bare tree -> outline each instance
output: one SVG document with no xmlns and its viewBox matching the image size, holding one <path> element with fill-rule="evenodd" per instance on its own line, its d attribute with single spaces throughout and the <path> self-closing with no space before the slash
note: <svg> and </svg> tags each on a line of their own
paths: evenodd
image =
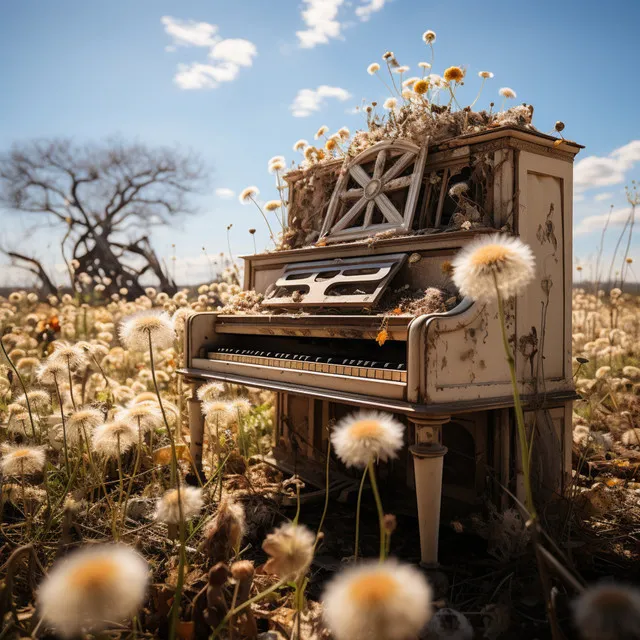
<svg viewBox="0 0 640 640">
<path fill-rule="evenodd" d="M 0 204 L 21 213 L 48 216 L 49 222 L 66 230 L 62 244 L 62 253 L 76 288 L 88 288 L 99 282 L 107 283 L 106 293 L 114 293 L 123 287 L 128 289 L 130 297 L 140 295 L 144 292 L 140 280 L 145 274 L 153 274 L 160 288 L 170 293 L 177 289 L 167 270 L 152 248 L 149 235 L 153 227 L 169 224 L 179 216 L 190 213 L 189 196 L 202 186 L 204 178 L 203 166 L 198 158 L 171 148 L 153 148 L 140 144 L 126 144 L 115 139 L 105 143 L 80 146 L 67 139 L 55 139 L 14 145 L 8 153 L 0 155 Z M 27 255 L 5 251 L 15 262 L 39 276 L 45 287 L 50 288 L 51 281 L 38 261 Z"/>
</svg>

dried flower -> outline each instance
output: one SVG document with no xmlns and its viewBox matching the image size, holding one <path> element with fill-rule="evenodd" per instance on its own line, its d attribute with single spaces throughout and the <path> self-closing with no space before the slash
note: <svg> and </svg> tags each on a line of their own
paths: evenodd
<svg viewBox="0 0 640 640">
<path fill-rule="evenodd" d="M 371 460 L 379 459 L 384 461 L 397 456 L 397 452 L 403 445 L 404 426 L 394 419 L 392 415 L 375 412 L 359 412 L 345 417 L 335 426 L 331 435 L 331 441 L 337 456 L 348 466 L 365 467 Z"/>
<path fill-rule="evenodd" d="M 282 580 L 296 580 L 306 573 L 311 564 L 313 557 L 315 538 L 314 534 L 303 525 L 298 525 L 291 523 L 285 523 L 266 537 L 262 545 L 263 550 L 270 556 L 264 567 L 265 571 L 278 575 Z"/>
<path fill-rule="evenodd" d="M 322 125 L 318 130 L 313 138 L 318 139 L 323 136 L 327 133 L 329 129 L 326 125 Z"/>
<path fill-rule="evenodd" d="M 506 99 L 514 99 L 518 96 L 516 96 L 516 92 L 512 89 L 508 87 L 504 87 L 499 90 L 499 94 Z"/>
<path fill-rule="evenodd" d="M 400 74 L 406 73 L 411 68 L 408 66 L 404 65 L 403 66 L 399 66 L 393 70 L 395 71 L 393 72 Z"/>
<path fill-rule="evenodd" d="M 573 604 L 573 615 L 575 623 L 583 640 L 619 640 L 636 638 L 640 637 L 640 590 L 631 587 L 615 584 L 600 584 L 588 588 Z"/>
<path fill-rule="evenodd" d="M 207 522 L 204 529 L 203 541 L 200 546 L 209 558 L 216 561 L 226 561 L 233 550 L 238 550 L 245 534 L 246 524 L 244 509 L 242 505 L 225 497 L 219 504 L 216 515 Z"/>
<path fill-rule="evenodd" d="M 387 51 L 383 54 L 382 59 L 386 61 L 390 60 L 394 58 L 394 53 L 390 51 Z"/>
<path fill-rule="evenodd" d="M 116 413 L 115 420 L 129 421 L 143 433 L 151 431 L 164 425 L 161 411 L 157 403 L 140 403 L 134 404 L 126 410 Z"/>
<path fill-rule="evenodd" d="M 425 69 L 431 69 L 432 65 L 430 63 L 426 62 L 419 62 L 418 65 L 420 68 Z"/>
<path fill-rule="evenodd" d="M 337 146 L 337 141 L 333 138 L 329 138 L 325 144 L 325 148 L 329 151 L 333 151 Z"/>
<path fill-rule="evenodd" d="M 350 130 L 346 127 L 341 127 L 337 132 L 339 137 L 343 140 L 348 140 L 350 136 Z"/>
<path fill-rule="evenodd" d="M 293 150 L 296 151 L 304 150 L 309 144 L 307 140 L 303 139 L 299 139 L 293 146 Z"/>
<path fill-rule="evenodd" d="M 383 104 L 384 109 L 392 110 L 396 109 L 397 105 L 397 99 L 394 97 L 388 97 Z"/>
<path fill-rule="evenodd" d="M 126 347 L 134 351 L 145 351 L 149 349 L 149 340 L 155 349 L 165 349 L 173 346 L 176 337 L 175 330 L 171 317 L 165 312 L 142 311 L 125 318 L 119 328 L 120 338 Z"/>
<path fill-rule="evenodd" d="M 16 402 L 25 407 L 27 406 L 27 397 L 32 407 L 41 412 L 51 407 L 51 397 L 47 391 L 39 389 L 34 389 L 20 396 L 19 396 Z"/>
<path fill-rule="evenodd" d="M 370 75 L 374 75 L 380 69 L 380 65 L 377 63 L 371 63 L 367 68 L 367 73 Z"/>
<path fill-rule="evenodd" d="M 421 79 L 413 84 L 413 90 L 416 94 L 421 95 L 425 94 L 429 88 L 429 81 L 425 79 Z"/>
<path fill-rule="evenodd" d="M 426 30 L 422 36 L 425 43 L 430 44 L 434 43 L 436 40 L 436 34 L 435 32 L 431 30 Z"/>
<path fill-rule="evenodd" d="M 71 553 L 56 564 L 43 581 L 38 594 L 39 603 L 44 619 L 55 628 L 56 632 L 65 637 L 84 635 L 87 630 L 99 630 L 133 616 L 143 604 L 148 581 L 148 567 L 144 558 L 130 548 L 123 545 L 104 544 L 91 546 Z"/>
<path fill-rule="evenodd" d="M 239 196 L 239 200 L 241 204 L 246 204 L 259 195 L 259 191 L 257 187 L 253 186 L 249 186 L 242 191 Z"/>
<path fill-rule="evenodd" d="M 460 67 L 455 66 L 451 66 L 445 70 L 443 76 L 446 82 L 460 82 L 464 79 L 465 71 Z"/>
<path fill-rule="evenodd" d="M 42 471 L 46 462 L 46 458 L 44 450 L 38 447 L 13 447 L 5 445 L 2 449 L 2 456 L 0 459 L 0 469 L 4 475 L 11 476 L 15 476 L 30 475 Z"/>
<path fill-rule="evenodd" d="M 480 77 L 484 79 L 489 79 L 494 77 L 494 75 L 492 72 L 486 71 L 481 71 L 478 73 L 479 77 Z"/>
<path fill-rule="evenodd" d="M 201 488 L 183 486 L 179 489 L 171 489 L 164 493 L 162 497 L 157 504 L 155 516 L 156 520 L 169 524 L 180 524 L 180 507 L 181 505 L 183 521 L 186 521 L 198 515 L 204 505 Z"/>
<path fill-rule="evenodd" d="M 65 365 L 73 369 L 77 368 L 86 362 L 86 355 L 83 350 L 76 345 L 72 345 L 68 343 L 55 341 L 53 344 L 53 352 L 49 359 L 54 360 L 59 360 L 63 361 Z"/>
<path fill-rule="evenodd" d="M 432 614 L 431 605 L 432 591 L 423 575 L 413 567 L 390 559 L 382 563 L 371 561 L 345 569 L 330 581 L 323 595 L 324 619 L 335 640 L 402 640 L 417 636 L 422 627 L 428 622 Z"/>
<path fill-rule="evenodd" d="M 36 372 L 36 377 L 42 384 L 49 385 L 55 385 L 56 383 L 61 381 L 67 372 L 66 366 L 62 361 L 58 360 L 47 359 L 47 360 L 39 365 Z"/>
<path fill-rule="evenodd" d="M 469 184 L 466 182 L 458 182 L 452 186 L 449 190 L 449 195 L 453 198 L 458 198 L 469 190 Z"/>
<path fill-rule="evenodd" d="M 535 259 L 530 248 L 518 238 L 499 234 L 493 234 L 473 241 L 458 253 L 453 262 L 454 271 L 453 280 L 462 294 L 476 300 L 489 302 L 496 299 L 499 292 L 504 299 L 521 293 L 534 277 L 535 271 Z"/>
</svg>

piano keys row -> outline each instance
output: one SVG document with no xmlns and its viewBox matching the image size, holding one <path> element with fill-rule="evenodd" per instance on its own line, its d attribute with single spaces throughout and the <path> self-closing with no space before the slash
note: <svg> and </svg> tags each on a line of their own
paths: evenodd
<svg viewBox="0 0 640 640">
<path fill-rule="evenodd" d="M 234 348 L 221 348 L 216 351 L 209 352 L 208 357 L 213 360 L 235 362 L 286 369 L 302 370 L 323 373 L 406 383 L 407 375 L 405 364 L 379 361 L 373 361 L 351 358 L 305 355 Z"/>
</svg>

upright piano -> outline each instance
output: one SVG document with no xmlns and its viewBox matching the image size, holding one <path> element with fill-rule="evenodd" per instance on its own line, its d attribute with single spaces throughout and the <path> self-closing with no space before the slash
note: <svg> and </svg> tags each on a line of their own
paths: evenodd
<svg viewBox="0 0 640 640">
<path fill-rule="evenodd" d="M 523 498 L 523 482 L 515 431 L 512 394 L 496 307 L 461 298 L 451 280 L 450 262 L 458 251 L 480 234 L 500 232 L 516 234 L 534 250 L 537 276 L 524 295 L 507 303 L 507 329 L 515 356 L 528 429 L 535 429 L 533 465 L 540 497 L 562 494 L 571 470 L 571 402 L 575 398 L 571 365 L 572 163 L 581 146 L 524 128 L 499 127 L 430 144 L 386 139 L 348 160 L 337 159 L 287 173 L 289 248 L 245 257 L 244 288 L 261 295 L 254 313 L 202 312 L 189 317 L 185 339 L 185 366 L 180 372 L 195 388 L 211 380 L 273 390 L 277 395 L 276 452 L 293 448 L 311 459 L 324 455 L 330 422 L 359 407 L 393 413 L 407 425 L 408 452 L 407 490 L 416 496 L 422 564 L 436 566 L 441 494 L 475 505 L 489 493 L 504 507 L 509 499 L 504 487 Z M 204 423 L 195 391 L 190 404 L 191 451 L 196 465 L 201 465 Z"/>
</svg>

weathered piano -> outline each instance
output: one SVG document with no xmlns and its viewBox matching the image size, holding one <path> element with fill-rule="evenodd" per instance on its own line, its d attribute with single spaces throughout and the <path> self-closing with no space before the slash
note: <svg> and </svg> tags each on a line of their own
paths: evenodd
<svg viewBox="0 0 640 640">
<path fill-rule="evenodd" d="M 534 466 L 542 498 L 561 493 L 571 472 L 571 402 L 574 397 L 571 362 L 572 162 L 581 146 L 523 128 L 501 127 L 420 146 L 404 140 L 386 140 L 345 161 L 338 159 L 288 173 L 290 249 L 245 257 L 245 288 L 265 295 L 257 312 L 248 314 L 198 313 L 188 319 L 183 375 L 194 387 L 213 379 L 277 392 L 277 431 L 273 442 L 296 447 L 310 458 L 324 455 L 329 422 L 358 407 L 392 412 L 405 422 L 413 464 L 408 466 L 406 481 L 417 497 L 422 563 L 436 565 L 441 494 L 472 503 L 488 492 L 505 504 L 505 486 L 522 498 L 522 477 L 512 413 L 512 395 L 495 307 L 460 299 L 449 277 L 451 257 L 478 234 L 501 230 L 519 235 L 536 254 L 537 277 L 525 295 L 508 304 L 507 318 L 529 429 L 535 429 Z M 196 465 L 202 462 L 203 420 L 195 393 L 190 403 L 191 449 Z M 398 301 L 404 291 L 428 291 L 441 302 L 426 312 L 406 312 Z"/>
</svg>

